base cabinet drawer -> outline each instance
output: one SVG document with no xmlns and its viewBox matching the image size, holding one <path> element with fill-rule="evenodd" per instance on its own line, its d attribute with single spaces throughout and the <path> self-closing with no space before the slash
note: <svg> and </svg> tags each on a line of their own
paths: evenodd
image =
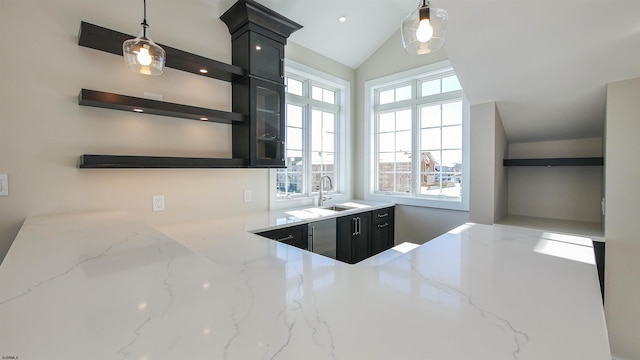
<svg viewBox="0 0 640 360">
<path fill-rule="evenodd" d="M 369 256 L 372 256 L 384 251 L 394 246 L 394 234 L 395 228 L 394 223 L 395 216 L 393 207 L 372 211 L 371 240 L 371 251 Z"/>
<path fill-rule="evenodd" d="M 256 234 L 267 238 L 306 250 L 308 250 L 307 225 L 297 225 L 299 226 L 294 226 L 257 233 Z"/>
</svg>

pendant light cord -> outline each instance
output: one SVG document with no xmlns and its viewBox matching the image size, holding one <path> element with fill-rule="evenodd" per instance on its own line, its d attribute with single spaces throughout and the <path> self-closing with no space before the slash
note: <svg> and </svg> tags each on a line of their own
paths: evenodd
<svg viewBox="0 0 640 360">
<path fill-rule="evenodd" d="M 141 23 L 143 30 L 143 38 L 147 39 L 147 28 L 150 26 L 147 24 L 146 17 L 146 0 L 143 0 L 143 22 Z"/>
</svg>

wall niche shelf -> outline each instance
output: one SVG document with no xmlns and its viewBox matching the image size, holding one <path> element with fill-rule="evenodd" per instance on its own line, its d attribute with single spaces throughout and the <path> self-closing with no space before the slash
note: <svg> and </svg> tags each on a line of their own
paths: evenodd
<svg viewBox="0 0 640 360">
<path fill-rule="evenodd" d="M 80 157 L 79 168 L 88 169 L 124 169 L 128 168 L 132 169 L 173 168 L 247 168 L 247 159 L 205 158 L 175 157 L 149 156 L 111 155 L 84 154 Z"/>
<path fill-rule="evenodd" d="M 602 166 L 604 163 L 604 157 L 581 157 L 579 158 L 542 158 L 520 159 L 503 159 L 503 166 L 541 166 L 545 167 L 560 166 Z"/>
<path fill-rule="evenodd" d="M 591 237 L 596 241 L 604 241 L 604 234 L 603 227 L 601 223 L 555 219 L 527 216 L 508 214 L 495 222 L 495 224 L 509 226 L 522 227 L 561 233 L 587 236 Z"/>
<path fill-rule="evenodd" d="M 171 68 L 207 77 L 230 82 L 241 78 L 245 75 L 245 71 L 241 67 L 206 58 L 202 56 L 179 50 L 163 44 L 159 44 L 166 52 L 166 62 L 165 66 Z M 78 44 L 82 46 L 122 56 L 123 55 L 122 42 L 136 37 L 127 34 L 112 30 L 96 25 L 82 21 L 80 27 L 78 38 Z M 208 72 L 204 73 L 200 70 L 205 70 Z"/>
<path fill-rule="evenodd" d="M 238 113 L 221 111 L 217 110 L 186 105 L 160 101 L 105 92 L 86 89 L 82 89 L 79 94 L 78 99 L 80 105 L 127 111 L 133 111 L 150 114 L 182 118 L 194 120 L 229 124 L 236 123 L 241 123 L 245 121 L 245 115 Z"/>
</svg>

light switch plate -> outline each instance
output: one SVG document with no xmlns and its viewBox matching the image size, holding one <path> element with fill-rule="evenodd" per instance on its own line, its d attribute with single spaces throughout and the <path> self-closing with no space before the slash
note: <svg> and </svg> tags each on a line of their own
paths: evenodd
<svg viewBox="0 0 640 360">
<path fill-rule="evenodd" d="M 7 196 L 9 195 L 8 188 L 8 175 L 6 174 L 0 174 L 0 196 Z"/>
<path fill-rule="evenodd" d="M 245 203 L 248 203 L 252 201 L 252 191 L 250 190 L 244 190 L 243 193 L 243 199 Z"/>
</svg>

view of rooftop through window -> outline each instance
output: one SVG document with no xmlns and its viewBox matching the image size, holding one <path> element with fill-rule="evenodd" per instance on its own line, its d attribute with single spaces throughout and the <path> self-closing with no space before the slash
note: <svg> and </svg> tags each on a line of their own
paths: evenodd
<svg viewBox="0 0 640 360">
<path fill-rule="evenodd" d="M 412 79 L 389 86 L 381 86 L 374 89 L 374 99 L 375 127 L 373 139 L 375 160 L 372 191 L 377 194 L 408 196 L 454 201 L 461 201 L 462 187 L 463 108 L 461 86 L 452 70 L 437 75 L 424 78 Z"/>
</svg>

